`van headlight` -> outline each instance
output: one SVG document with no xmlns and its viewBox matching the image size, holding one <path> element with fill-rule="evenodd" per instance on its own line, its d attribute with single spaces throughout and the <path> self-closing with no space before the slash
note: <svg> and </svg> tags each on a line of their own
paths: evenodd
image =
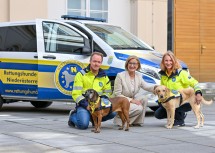
<svg viewBox="0 0 215 153">
<path fill-rule="evenodd" d="M 140 66 L 143 67 L 138 71 L 140 72 L 147 75 L 152 77 L 158 80 L 160 80 L 160 76 L 158 72 L 159 72 L 159 69 L 152 67 L 144 65 Z"/>
</svg>

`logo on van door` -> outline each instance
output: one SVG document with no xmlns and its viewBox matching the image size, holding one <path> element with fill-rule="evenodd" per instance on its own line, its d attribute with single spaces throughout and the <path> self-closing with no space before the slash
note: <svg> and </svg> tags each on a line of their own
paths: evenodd
<svg viewBox="0 0 215 153">
<path fill-rule="evenodd" d="M 65 61 L 59 64 L 55 72 L 55 84 L 58 90 L 62 93 L 67 95 L 71 95 L 72 94 L 72 90 L 74 81 L 74 78 L 77 72 L 84 68 L 84 66 L 81 62 L 72 60 L 67 60 L 69 61 Z"/>
</svg>

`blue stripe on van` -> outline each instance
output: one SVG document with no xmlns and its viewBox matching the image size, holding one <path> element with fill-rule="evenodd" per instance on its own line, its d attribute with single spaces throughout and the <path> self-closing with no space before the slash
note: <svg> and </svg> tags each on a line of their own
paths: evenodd
<svg viewBox="0 0 215 153">
<path fill-rule="evenodd" d="M 2 82 L 0 82 L 0 86 L 4 88 L 1 89 L 1 94 L 4 95 L 20 96 L 27 97 L 37 97 L 37 93 L 38 93 L 37 89 L 37 85 L 29 85 L 13 84 L 4 84 L 3 86 Z"/>
<path fill-rule="evenodd" d="M 109 76 L 115 76 L 119 73 L 125 70 L 123 69 L 112 67 L 111 67 L 107 70 L 105 70 L 106 74 Z"/>
<path fill-rule="evenodd" d="M 37 64 L 33 64 L 21 63 L 7 63 L 1 62 L 0 67 L 0 69 L 10 69 L 25 70 L 37 70 L 38 69 L 38 65 Z"/>
<path fill-rule="evenodd" d="M 106 74 L 109 76 L 116 76 L 118 72 L 119 73 L 121 72 L 124 71 L 124 69 L 114 68 L 115 67 L 111 67 L 107 70 L 105 70 Z M 153 78 L 152 78 L 148 76 L 143 74 L 143 77 L 141 78 L 145 79 L 143 80 L 149 83 L 156 84 L 156 83 Z"/>
<path fill-rule="evenodd" d="M 1 62 L 0 67 L 0 69 L 8 69 L 23 70 L 33 70 L 37 71 L 39 67 L 39 71 L 42 72 L 55 72 L 57 66 L 49 65 L 39 65 L 35 64 L 19 63 L 7 63 Z"/>
<path fill-rule="evenodd" d="M 70 95 L 65 95 L 60 92 L 59 91 L 58 89 L 46 88 L 38 88 L 39 96 L 38 94 L 38 99 L 47 99 L 47 94 L 48 96 L 49 101 L 51 99 L 57 99 L 55 100 L 60 99 L 68 99 L 68 101 L 72 101 L 72 96 Z"/>
<path fill-rule="evenodd" d="M 157 83 L 151 78 L 145 75 L 143 75 L 143 77 L 141 78 L 143 78 L 145 82 L 155 84 Z"/>
<path fill-rule="evenodd" d="M 38 65 L 38 68 L 39 72 L 55 72 L 55 71 L 57 67 L 58 66 L 48 65 Z"/>
<path fill-rule="evenodd" d="M 139 58 L 141 64 L 143 64 L 147 65 L 157 68 L 161 67 L 160 66 L 160 64 L 161 60 L 155 60 L 151 58 L 149 58 L 150 56 L 148 57 L 149 59 L 148 60 L 141 58 Z M 130 55 L 119 53 L 115 53 L 117 52 L 114 53 L 117 59 L 121 60 L 126 61 L 126 60 Z"/>
</svg>

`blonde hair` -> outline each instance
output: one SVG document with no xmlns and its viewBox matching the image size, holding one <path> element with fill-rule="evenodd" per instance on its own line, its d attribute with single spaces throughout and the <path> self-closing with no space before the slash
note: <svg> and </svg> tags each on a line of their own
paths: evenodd
<svg viewBox="0 0 215 153">
<path fill-rule="evenodd" d="M 134 55 L 132 55 L 128 57 L 125 64 L 125 69 L 128 70 L 128 63 L 131 61 L 129 60 L 136 59 L 138 63 L 138 67 L 137 70 L 140 70 L 141 66 L 140 61 L 138 57 Z"/>
<path fill-rule="evenodd" d="M 103 54 L 99 52 L 94 52 L 91 54 L 90 61 L 91 61 L 93 56 L 96 55 L 101 56 L 103 62 Z"/>
<path fill-rule="evenodd" d="M 172 51 L 168 51 L 163 55 L 162 60 L 160 66 L 160 67 L 162 71 L 166 71 L 167 70 L 164 63 L 164 58 L 167 56 L 169 56 L 171 59 L 173 63 L 172 69 L 172 73 L 173 71 L 175 73 L 177 69 L 181 68 L 181 66 L 178 60 L 175 56 Z"/>
</svg>

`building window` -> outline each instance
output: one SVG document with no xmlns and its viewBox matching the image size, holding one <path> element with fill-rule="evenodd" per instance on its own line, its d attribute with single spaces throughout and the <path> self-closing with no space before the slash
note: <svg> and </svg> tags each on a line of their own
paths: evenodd
<svg viewBox="0 0 215 153">
<path fill-rule="evenodd" d="M 108 18 L 108 0 L 67 0 L 67 14 L 69 15 L 82 16 L 98 18 L 102 18 L 107 20 Z"/>
</svg>

